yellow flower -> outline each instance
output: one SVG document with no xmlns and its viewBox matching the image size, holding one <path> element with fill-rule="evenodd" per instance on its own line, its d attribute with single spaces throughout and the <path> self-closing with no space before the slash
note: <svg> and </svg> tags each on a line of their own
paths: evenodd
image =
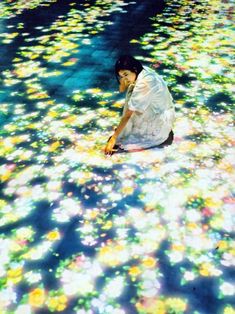
<svg viewBox="0 0 235 314">
<path fill-rule="evenodd" d="M 98 212 L 94 210 L 90 213 L 90 218 L 93 219 L 94 219 L 98 216 Z"/>
<path fill-rule="evenodd" d="M 235 314 L 235 309 L 230 306 L 228 308 L 227 306 L 224 310 L 224 313 L 222 314 Z"/>
<path fill-rule="evenodd" d="M 17 243 L 18 242 L 12 242 L 10 246 L 10 250 L 14 252 L 16 252 L 22 250 L 22 245 Z"/>
<path fill-rule="evenodd" d="M 93 88 L 86 91 L 89 92 L 93 94 L 100 93 L 101 91 L 101 89 L 97 88 Z"/>
<path fill-rule="evenodd" d="M 107 101 L 99 101 L 98 104 L 103 105 L 107 104 Z"/>
<path fill-rule="evenodd" d="M 1 199 L 0 200 L 0 208 L 2 208 L 6 206 L 7 204 L 7 202 L 5 200 Z"/>
<path fill-rule="evenodd" d="M 30 94 L 38 91 L 37 90 L 36 88 L 28 88 L 27 91 L 28 94 Z"/>
<path fill-rule="evenodd" d="M 122 253 L 124 252 L 125 247 L 122 245 L 115 245 L 113 246 L 109 246 L 103 247 L 101 248 L 99 253 L 99 257 L 98 257 L 101 262 L 106 264 L 110 266 L 116 266 L 122 263 L 123 263 Z"/>
<path fill-rule="evenodd" d="M 34 290 L 30 292 L 29 297 L 29 303 L 31 306 L 38 307 L 42 306 L 45 301 L 45 293 L 43 289 L 37 288 L 35 289 Z"/>
<path fill-rule="evenodd" d="M 234 169 L 231 163 L 225 161 L 221 161 L 218 165 L 217 167 L 222 170 L 227 171 L 229 173 L 233 173 L 234 171 Z"/>
<path fill-rule="evenodd" d="M 20 136 L 15 136 L 11 138 L 11 143 L 14 144 L 18 144 L 24 141 L 24 138 Z"/>
<path fill-rule="evenodd" d="M 183 245 L 179 244 L 173 244 L 172 246 L 172 250 L 179 251 L 181 252 L 185 250 L 185 247 Z"/>
<path fill-rule="evenodd" d="M 66 307 L 66 305 L 64 304 L 59 304 L 57 308 L 57 312 L 58 310 L 59 312 L 64 310 Z"/>
<path fill-rule="evenodd" d="M 49 148 L 48 150 L 49 152 L 53 152 L 60 146 L 60 142 L 59 141 L 55 141 L 57 142 L 52 143 Z"/>
<path fill-rule="evenodd" d="M 122 108 L 123 107 L 123 103 L 121 102 L 115 102 L 113 105 L 113 107 L 118 108 Z"/>
<path fill-rule="evenodd" d="M 9 132 L 13 132 L 17 130 L 17 126 L 14 124 L 10 124 L 6 126 L 6 128 Z"/>
<path fill-rule="evenodd" d="M 188 223 L 187 225 L 187 229 L 188 228 L 192 230 L 196 229 L 198 226 L 196 223 L 190 222 L 192 223 Z"/>
<path fill-rule="evenodd" d="M 156 263 L 156 260 L 153 258 L 151 257 L 147 257 L 143 259 L 143 266 L 148 267 L 146 268 L 151 268 L 155 267 Z"/>
<path fill-rule="evenodd" d="M 53 100 L 48 100 L 43 103 L 50 105 L 54 104 L 55 101 Z"/>
<path fill-rule="evenodd" d="M 213 268 L 214 269 L 212 264 L 206 262 L 204 263 L 203 263 L 200 265 L 199 272 L 201 275 L 207 277 L 207 276 L 211 276 L 213 272 Z"/>
<path fill-rule="evenodd" d="M 60 239 L 60 233 L 56 230 L 49 232 L 46 237 L 47 237 L 48 240 L 53 241 Z"/>
<path fill-rule="evenodd" d="M 151 306 L 151 308 L 150 306 L 147 313 L 151 314 L 155 313 L 153 314 L 166 314 L 166 308 L 164 302 L 159 300 L 160 301 L 156 301 L 156 304 Z"/>
<path fill-rule="evenodd" d="M 187 303 L 184 301 L 178 298 L 170 298 L 166 300 L 166 305 L 168 310 L 173 310 L 179 312 L 179 311 L 181 312 L 185 311 L 187 307 Z"/>
<path fill-rule="evenodd" d="M 56 297 L 51 297 L 48 299 L 48 303 L 47 303 L 49 308 L 52 308 L 53 310 L 57 307 L 58 303 L 58 298 Z"/>
<path fill-rule="evenodd" d="M 11 212 L 6 214 L 5 215 L 5 220 L 9 222 L 9 221 L 12 222 L 17 221 L 18 217 L 15 215 L 16 214 Z"/>
<path fill-rule="evenodd" d="M 36 123 L 32 123 L 27 126 L 29 129 L 33 129 L 36 128 Z"/>
<path fill-rule="evenodd" d="M 73 115 L 70 116 L 62 120 L 64 123 L 68 123 L 69 124 L 75 122 L 77 120 L 77 116 Z"/>
<path fill-rule="evenodd" d="M 49 111 L 48 114 L 48 116 L 54 118 L 58 116 L 58 112 L 54 111 Z"/>
<path fill-rule="evenodd" d="M 200 109 L 199 112 L 199 114 L 203 115 L 207 115 L 208 114 L 208 110 L 204 109 Z"/>
<path fill-rule="evenodd" d="M 223 217 L 213 217 L 210 222 L 210 226 L 216 229 L 222 228 L 224 224 L 224 220 Z"/>
<path fill-rule="evenodd" d="M 141 272 L 142 271 L 138 268 L 140 267 L 134 266 L 130 268 L 129 271 L 129 275 L 134 277 L 138 276 Z"/>
<path fill-rule="evenodd" d="M 193 149 L 195 146 L 196 148 L 196 143 L 194 142 L 184 142 L 180 144 L 178 148 L 178 149 L 180 153 L 184 153 L 189 151 Z"/>
<path fill-rule="evenodd" d="M 71 66 L 75 64 L 77 62 L 72 61 L 68 61 L 64 63 L 61 65 L 67 66 Z"/>
<path fill-rule="evenodd" d="M 110 247 L 106 246 L 105 247 L 101 247 L 100 251 L 100 255 L 103 255 L 112 253 L 112 251 Z"/>
<path fill-rule="evenodd" d="M 121 191 L 122 191 L 123 194 L 128 195 L 133 193 L 134 189 L 134 188 L 130 186 L 125 186 L 127 187 L 123 187 Z"/>
<path fill-rule="evenodd" d="M 231 248 L 228 252 L 230 254 L 234 256 L 235 256 L 235 248 Z"/>
<path fill-rule="evenodd" d="M 222 201 L 220 200 L 215 200 L 209 197 L 205 199 L 205 207 L 216 208 L 217 208 L 221 207 L 222 203 Z"/>
<path fill-rule="evenodd" d="M 228 247 L 228 243 L 225 241 L 222 240 L 218 242 L 217 245 L 219 251 L 225 251 Z"/>
<path fill-rule="evenodd" d="M 139 41 L 135 39 L 133 39 L 129 42 L 132 43 L 139 43 Z"/>
<path fill-rule="evenodd" d="M 62 295 L 60 296 L 58 296 L 50 297 L 48 301 L 48 306 L 51 310 L 62 311 L 66 308 L 68 299 L 67 298 L 66 296 Z"/>
<path fill-rule="evenodd" d="M 121 252 L 125 249 L 124 245 L 120 244 L 116 244 L 118 245 L 114 246 L 114 251 Z"/>
<path fill-rule="evenodd" d="M 64 295 L 62 295 L 57 298 L 59 298 L 59 302 L 62 303 L 66 303 L 68 300 L 66 296 Z"/>
<path fill-rule="evenodd" d="M 109 230 L 112 226 L 112 221 L 110 220 L 111 221 L 107 221 L 103 227 L 102 228 L 102 229 L 107 230 Z"/>
<path fill-rule="evenodd" d="M 7 275 L 7 281 L 12 283 L 16 284 L 20 282 L 22 278 L 22 272 L 23 268 L 22 267 L 18 267 L 13 269 L 8 270 Z"/>
<path fill-rule="evenodd" d="M 4 182 L 8 180 L 9 179 L 11 175 L 11 171 L 7 170 L 6 172 L 5 170 L 5 174 L 4 172 L 0 177 L 0 181 Z"/>
<path fill-rule="evenodd" d="M 138 311 L 139 310 L 141 313 L 142 311 L 146 314 L 166 314 L 166 308 L 164 302 L 160 300 L 148 300 L 150 301 L 146 301 L 143 303 L 138 302 L 136 305 Z"/>
</svg>

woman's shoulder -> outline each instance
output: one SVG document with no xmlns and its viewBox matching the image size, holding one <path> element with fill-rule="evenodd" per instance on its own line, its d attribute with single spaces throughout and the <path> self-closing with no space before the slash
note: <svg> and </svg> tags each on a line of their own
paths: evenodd
<svg viewBox="0 0 235 314">
<path fill-rule="evenodd" d="M 145 83 L 149 84 L 153 83 L 155 85 L 161 84 L 161 80 L 160 76 L 156 73 L 154 69 L 151 69 L 151 68 L 147 66 L 143 66 L 143 70 L 140 73 L 137 80 L 137 83 L 142 84 L 140 83 Z"/>
<path fill-rule="evenodd" d="M 147 66 L 143 66 L 143 70 L 141 71 L 139 75 L 141 79 L 142 78 L 150 78 L 154 79 L 152 78 L 158 79 L 159 77 L 159 76 L 154 69 L 151 68 Z"/>
</svg>

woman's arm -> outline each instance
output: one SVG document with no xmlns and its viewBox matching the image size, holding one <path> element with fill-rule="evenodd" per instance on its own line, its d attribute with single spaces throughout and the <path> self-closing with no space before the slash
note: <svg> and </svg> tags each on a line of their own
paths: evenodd
<svg viewBox="0 0 235 314">
<path fill-rule="evenodd" d="M 133 113 L 134 112 L 128 109 L 127 109 L 124 116 L 122 118 L 112 137 L 110 139 L 105 148 L 105 154 L 112 154 L 113 150 L 114 145 L 115 146 L 117 138 L 122 131 L 125 127 L 130 118 Z"/>
<path fill-rule="evenodd" d="M 128 107 L 118 126 L 115 131 L 115 132 L 112 137 L 117 138 L 122 131 L 126 125 L 130 118 L 133 113 L 133 111 L 128 109 Z"/>
</svg>

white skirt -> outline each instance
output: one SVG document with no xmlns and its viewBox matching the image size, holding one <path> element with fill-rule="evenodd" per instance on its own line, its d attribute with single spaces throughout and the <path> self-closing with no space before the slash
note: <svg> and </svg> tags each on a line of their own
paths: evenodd
<svg viewBox="0 0 235 314">
<path fill-rule="evenodd" d="M 120 134 L 117 139 L 117 143 L 122 149 L 127 150 L 143 149 L 162 144 L 168 137 L 172 129 L 175 116 L 175 112 L 173 108 L 167 110 L 160 114 L 156 114 L 151 108 L 149 108 L 142 114 L 134 112 L 133 113 L 124 129 Z M 125 107 L 123 113 L 123 115 L 125 111 Z"/>
</svg>

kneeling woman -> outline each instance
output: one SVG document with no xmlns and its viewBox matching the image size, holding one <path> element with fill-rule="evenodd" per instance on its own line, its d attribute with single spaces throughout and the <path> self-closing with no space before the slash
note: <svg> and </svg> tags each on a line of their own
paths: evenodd
<svg viewBox="0 0 235 314">
<path fill-rule="evenodd" d="M 105 148 L 105 154 L 112 154 L 118 147 L 125 151 L 137 151 L 153 147 L 161 147 L 172 144 L 173 138 L 173 133 L 172 128 L 175 117 L 175 112 L 173 103 L 173 99 L 164 80 L 152 69 L 142 65 L 139 61 L 128 55 L 122 55 L 117 61 L 115 65 L 115 70 L 117 78 L 119 82 L 119 88 L 120 92 L 126 91 L 126 98 L 122 118 L 114 133 L 110 138 Z"/>
</svg>

